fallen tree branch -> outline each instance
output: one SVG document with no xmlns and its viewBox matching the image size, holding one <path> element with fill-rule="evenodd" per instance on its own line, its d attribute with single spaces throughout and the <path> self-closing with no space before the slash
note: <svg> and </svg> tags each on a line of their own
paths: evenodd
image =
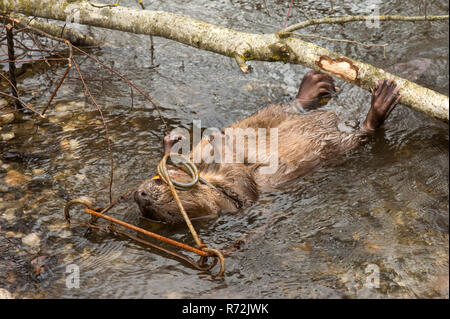
<svg viewBox="0 0 450 319">
<path fill-rule="evenodd" d="M 90 36 L 82 34 L 78 32 L 68 28 L 64 26 L 61 26 L 43 21 L 42 20 L 32 19 L 22 15 L 11 15 L 11 17 L 16 18 L 26 25 L 42 31 L 55 37 L 61 38 L 70 41 L 73 45 L 82 46 L 95 46 L 106 45 L 101 41 L 99 41 Z M 38 32 L 35 32 L 39 35 L 43 35 Z"/>
<path fill-rule="evenodd" d="M 396 84 L 402 87 L 400 94 L 400 103 L 448 122 L 449 116 L 449 100 L 447 96 L 423 87 L 368 64 L 352 59 L 309 42 L 293 37 L 277 34 L 253 34 L 241 32 L 218 26 L 177 14 L 167 12 L 146 10 L 136 10 L 119 6 L 111 8 L 96 8 L 84 1 L 52 0 L 18 0 L 13 3 L 9 0 L 0 0 L 0 10 L 7 11 L 14 10 L 23 14 L 65 21 L 71 17 L 77 22 L 82 24 L 140 34 L 159 36 L 201 49 L 206 50 L 234 58 L 243 71 L 247 70 L 246 61 L 252 60 L 269 61 L 280 61 L 287 63 L 300 64 L 313 69 L 323 71 L 368 90 L 373 87 L 378 80 L 388 78 L 393 78 Z M 410 17 L 417 21 L 430 21 L 430 15 L 417 20 L 417 17 Z M 408 21 L 406 16 L 400 21 Z"/>
</svg>

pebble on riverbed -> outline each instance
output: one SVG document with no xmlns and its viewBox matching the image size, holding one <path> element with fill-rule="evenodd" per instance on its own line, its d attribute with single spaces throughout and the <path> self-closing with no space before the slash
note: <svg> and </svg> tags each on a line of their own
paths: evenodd
<svg viewBox="0 0 450 319">
<path fill-rule="evenodd" d="M 6 183 L 9 187 L 13 187 L 18 186 L 30 180 L 30 177 L 26 176 L 19 172 L 14 170 L 9 170 L 11 171 L 8 171 L 5 177 L 5 181 Z"/>
<path fill-rule="evenodd" d="M 14 298 L 11 293 L 7 290 L 3 288 L 0 288 L 0 299 L 14 299 Z"/>
<path fill-rule="evenodd" d="M 65 139 L 61 141 L 60 140 L 60 145 L 61 149 L 65 150 L 69 150 L 73 151 L 79 148 L 79 143 L 77 140 L 73 139 L 67 140 L 69 139 Z"/>
<path fill-rule="evenodd" d="M 29 183 L 29 187 L 33 189 L 37 189 L 46 187 L 50 187 L 52 184 L 52 179 L 50 175 L 46 174 L 38 174 L 33 177 Z"/>
<path fill-rule="evenodd" d="M 44 173 L 44 170 L 42 169 L 33 169 L 32 171 L 33 175 L 39 175 Z"/>
<path fill-rule="evenodd" d="M 0 116 L 0 126 L 12 123 L 15 119 L 15 114 L 13 113 L 6 113 L 1 115 Z"/>
<path fill-rule="evenodd" d="M 40 236 L 36 233 L 31 233 L 26 236 L 22 238 L 22 243 L 30 247 L 35 248 L 39 246 L 41 241 Z"/>
<path fill-rule="evenodd" d="M 4 211 L 4 213 L 0 216 L 2 217 L 8 221 L 9 223 L 13 222 L 16 218 L 15 214 L 16 210 L 15 208 L 9 208 Z"/>
<path fill-rule="evenodd" d="M 10 231 L 9 231 L 5 233 L 6 236 L 12 238 L 22 238 L 23 236 L 24 235 L 20 232 L 14 233 L 16 232 Z"/>
<path fill-rule="evenodd" d="M 5 107 L 9 104 L 8 101 L 2 98 L 0 98 L 0 108 L 4 108 Z"/>
<path fill-rule="evenodd" d="M 0 193 L 6 193 L 10 190 L 9 189 L 6 185 L 0 184 Z"/>
<path fill-rule="evenodd" d="M 8 133 L 4 133 L 0 134 L 1 140 L 5 141 L 9 141 L 15 138 L 15 133 L 13 132 L 6 132 Z"/>
</svg>

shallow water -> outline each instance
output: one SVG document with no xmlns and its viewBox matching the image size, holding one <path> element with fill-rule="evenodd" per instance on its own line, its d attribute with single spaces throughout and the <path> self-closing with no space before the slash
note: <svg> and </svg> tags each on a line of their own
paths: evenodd
<svg viewBox="0 0 450 319">
<path fill-rule="evenodd" d="M 215 280 L 175 259 L 122 237 L 105 233 L 86 233 L 86 227 L 68 227 L 63 216 L 63 207 L 68 200 L 84 195 L 94 197 L 100 207 L 108 202 L 109 161 L 104 132 L 97 109 L 86 100 L 82 86 L 71 72 L 72 77 L 64 83 L 45 119 L 38 119 L 29 114 L 19 123 L 4 125 L 1 133 L 15 131 L 15 139 L 1 142 L 0 203 L 0 286 L 19 298 L 143 298 L 261 298 L 374 298 L 449 297 L 448 282 L 448 202 L 448 125 L 405 107 L 397 107 L 381 132 L 369 143 L 331 167 L 321 168 L 279 192 L 262 195 L 258 202 L 236 214 L 227 214 L 197 226 L 200 237 L 210 246 L 225 250 L 236 240 L 251 231 L 266 227 L 228 256 L 225 278 Z M 191 128 L 193 119 L 201 119 L 203 127 L 225 127 L 269 103 L 285 102 L 295 95 L 302 77 L 309 70 L 301 66 L 278 63 L 251 62 L 254 71 L 244 75 L 230 58 L 198 50 L 166 39 L 155 39 L 157 69 L 150 69 L 149 37 L 91 28 L 91 32 L 104 37 L 112 46 L 90 51 L 141 86 L 157 102 L 170 126 Z M 351 44 L 316 40 L 318 44 L 351 57 L 386 69 L 415 59 L 431 64 L 415 82 L 448 95 L 448 23 L 405 23 L 385 22 L 377 29 L 367 29 L 360 23 L 312 28 L 306 31 L 333 37 L 375 43 L 389 43 L 384 57 L 382 48 L 366 48 Z M 153 175 L 160 157 L 164 127 L 154 109 L 135 92 L 132 106 L 129 89 L 122 81 L 88 81 L 108 123 L 115 163 L 113 193 L 116 197 Z M 203 0 L 143 1 L 147 8 L 181 13 L 209 22 L 248 32 L 273 32 L 283 25 L 289 1 L 207 1 Z M 338 80 L 342 93 L 325 107 L 337 113 L 348 126 L 357 126 L 364 118 L 370 103 L 369 92 Z M 42 67 L 18 79 L 23 99 L 40 109 L 44 107 L 55 84 L 45 79 L 54 76 Z M 183 227 L 160 229 L 140 219 L 137 205 L 126 201 L 115 208 L 111 215 L 193 245 L 189 232 Z M 331 14 L 329 1 L 295 1 L 290 22 Z M 384 1 L 380 7 L 381 14 L 419 15 L 421 1 Z M 366 14 L 367 6 L 377 1 L 362 0 L 349 2 L 333 1 L 336 16 Z M 111 74 L 87 60 L 81 65 L 84 76 L 110 80 Z M 71 263 L 80 267 L 80 288 L 66 288 L 66 267 Z M 15 170 L 33 179 L 15 187 L 6 186 L 6 173 Z M 380 275 L 379 288 L 368 288 L 366 268 L 376 264 Z M 30 261 L 46 254 L 46 273 L 36 276 Z M 21 240 L 31 232 L 40 235 L 40 244 L 32 249 Z M 449 5 L 430 2 L 427 11 L 434 14 L 446 14 Z M 120 4 L 137 7 L 136 2 L 122 0 Z M 58 77 L 63 74 L 65 67 L 55 68 Z"/>
</svg>

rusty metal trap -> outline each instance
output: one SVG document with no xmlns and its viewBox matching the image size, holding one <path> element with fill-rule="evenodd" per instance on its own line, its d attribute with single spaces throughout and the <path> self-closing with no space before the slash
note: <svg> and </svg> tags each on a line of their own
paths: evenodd
<svg viewBox="0 0 450 319">
<path fill-rule="evenodd" d="M 202 271 L 208 271 L 218 264 L 220 268 L 217 274 L 212 276 L 214 278 L 223 276 L 225 268 L 225 261 L 224 256 L 219 250 L 210 248 L 201 241 L 190 220 L 178 196 L 176 189 L 186 189 L 193 186 L 198 182 L 208 183 L 199 177 L 199 173 L 197 168 L 194 163 L 177 154 L 166 154 L 162 159 L 158 165 L 157 171 L 162 180 L 168 185 L 190 231 L 195 241 L 197 247 L 193 247 L 188 245 L 144 229 L 105 214 L 121 200 L 128 196 L 132 191 L 128 191 L 105 208 L 99 209 L 94 208 L 91 202 L 84 198 L 80 198 L 69 201 L 66 205 L 64 211 L 66 220 L 71 224 L 70 208 L 75 205 L 83 205 L 85 213 L 91 215 L 91 220 L 84 225 L 94 229 L 107 229 L 113 232 L 130 238 L 143 244 L 169 254 L 185 261 L 195 268 Z M 145 236 L 149 237 L 196 254 L 201 257 L 196 261 L 191 258 L 153 243 L 124 231 L 117 229 L 116 225 L 121 226 Z M 166 164 L 169 158 L 176 159 L 175 166 L 185 171 L 192 177 L 192 182 L 185 184 L 172 180 L 167 171 Z M 100 218 L 111 223 L 106 227 L 94 224 Z M 208 263 L 208 258 L 213 258 L 212 262 Z"/>
</svg>

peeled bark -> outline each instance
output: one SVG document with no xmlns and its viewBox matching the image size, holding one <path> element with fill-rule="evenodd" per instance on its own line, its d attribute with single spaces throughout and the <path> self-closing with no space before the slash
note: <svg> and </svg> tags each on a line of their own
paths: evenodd
<svg viewBox="0 0 450 319">
<path fill-rule="evenodd" d="M 368 90 L 373 87 L 379 79 L 393 78 L 396 84 L 402 87 L 400 94 L 400 103 L 448 122 L 449 116 L 449 101 L 448 97 L 368 64 L 357 61 L 309 42 L 283 34 L 254 34 L 237 31 L 190 18 L 182 15 L 167 12 L 146 10 L 136 10 L 119 6 L 113 7 L 102 7 L 92 6 L 88 1 L 54 0 L 0 0 L 0 10 L 17 12 L 38 17 L 75 22 L 82 24 L 134 33 L 164 37 L 184 44 L 234 58 L 243 71 L 248 70 L 245 62 L 250 60 L 271 61 L 280 61 L 287 63 L 300 64 L 313 69 L 323 71 Z"/>
</svg>

